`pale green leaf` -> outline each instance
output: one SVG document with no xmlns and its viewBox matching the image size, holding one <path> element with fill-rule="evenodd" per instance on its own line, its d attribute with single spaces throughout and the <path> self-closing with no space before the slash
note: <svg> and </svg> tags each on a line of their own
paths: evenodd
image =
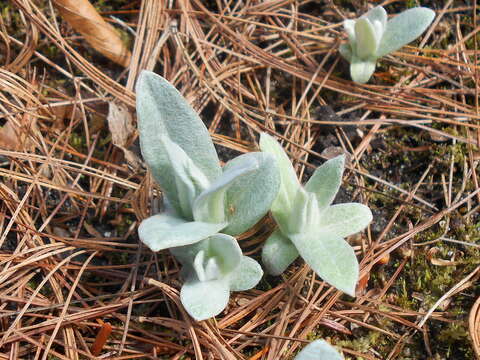
<svg viewBox="0 0 480 360">
<path fill-rule="evenodd" d="M 278 194 L 271 207 L 272 213 L 276 213 L 276 218 L 283 222 L 290 216 L 297 191 L 301 188 L 301 186 L 291 162 L 287 155 L 279 143 L 272 137 L 266 133 L 262 133 L 260 139 L 260 147 L 262 151 L 271 154 L 277 161 L 279 169 L 281 182 Z"/>
<path fill-rule="evenodd" d="M 280 177 L 277 163 L 273 157 L 269 154 L 258 152 L 253 152 L 242 155 L 228 162 L 224 168 L 224 172 L 229 171 L 249 158 L 254 158 L 258 164 L 258 169 L 237 178 L 227 190 L 226 203 L 226 213 L 228 225 L 222 232 L 234 236 L 242 233 L 248 230 L 260 220 L 269 210 L 274 200 L 277 195 L 280 184 Z"/>
<path fill-rule="evenodd" d="M 356 41 L 355 26 L 355 20 L 348 19 L 343 22 L 343 26 L 348 36 L 350 45 L 353 47 L 351 48 L 356 48 L 355 45 Z"/>
<path fill-rule="evenodd" d="M 323 209 L 332 203 L 341 185 L 345 162 L 345 155 L 341 155 L 327 161 L 315 170 L 314 174 L 309 179 L 305 186 L 305 190 L 312 193 L 315 193 L 317 198 L 319 208 Z"/>
<path fill-rule="evenodd" d="M 192 207 L 197 196 L 209 186 L 209 181 L 199 168 L 193 162 L 183 150 L 183 149 L 173 142 L 166 136 L 163 135 L 158 139 L 163 146 L 165 157 L 165 162 L 163 166 L 165 172 L 162 176 L 163 183 L 160 183 L 168 200 L 170 205 L 174 207 L 176 211 L 188 220 L 193 220 L 193 216 Z M 224 220 L 220 219 L 217 221 L 208 221 L 218 223 Z"/>
<path fill-rule="evenodd" d="M 350 72 L 352 80 L 358 83 L 366 83 L 370 79 L 372 75 L 375 70 L 376 64 L 376 59 L 374 58 L 363 60 L 360 59 L 353 53 L 350 65 Z"/>
<path fill-rule="evenodd" d="M 351 45 L 347 43 L 348 44 L 341 44 L 339 47 L 339 51 L 343 58 L 350 62 L 351 62 L 352 56 L 352 49 Z"/>
<path fill-rule="evenodd" d="M 150 168 L 155 179 L 162 184 L 164 174 L 163 161 L 163 149 L 159 141 L 159 136 L 166 135 L 173 141 L 178 144 L 193 161 L 198 168 L 205 174 L 210 181 L 215 180 L 221 173 L 218 157 L 207 129 L 197 114 L 178 91 L 166 80 L 158 75 L 148 71 L 142 71 L 136 85 L 138 126 L 140 135 L 140 141 L 143 157 Z"/>
<path fill-rule="evenodd" d="M 301 256 L 310 267 L 325 281 L 336 288 L 352 296 L 355 296 L 355 287 L 358 280 L 359 268 L 358 262 L 353 249 L 344 239 L 337 235 L 320 231 L 313 231 L 306 233 L 291 235 L 290 238 L 299 252 Z"/>
<path fill-rule="evenodd" d="M 216 234 L 208 238 L 208 247 L 206 251 L 208 257 L 212 257 L 216 258 L 223 275 L 225 275 L 235 270 L 240 264 L 242 260 L 243 256 L 242 251 L 237 241 L 234 237 L 224 234 Z"/>
<path fill-rule="evenodd" d="M 317 198 L 315 193 L 307 192 L 303 189 L 301 189 L 297 192 L 292 211 L 288 219 L 286 225 L 282 222 L 273 214 L 282 232 L 287 236 L 294 234 L 301 233 L 309 231 L 309 229 L 318 227 L 318 222 L 320 214 L 320 207 L 319 209 Z"/>
<path fill-rule="evenodd" d="M 248 290 L 254 288 L 258 284 L 261 279 L 263 275 L 263 271 L 259 263 L 251 258 L 246 256 L 242 256 L 241 262 L 237 268 L 233 271 L 228 274 L 228 278 L 230 286 L 230 291 L 243 291 Z"/>
<path fill-rule="evenodd" d="M 207 280 L 207 277 L 205 269 L 205 251 L 201 249 L 196 255 L 193 262 L 192 266 L 194 270 L 199 281 L 213 280 L 217 279 L 217 277 L 213 278 L 208 278 Z"/>
<path fill-rule="evenodd" d="M 189 222 L 177 217 L 165 214 L 157 214 L 142 221 L 138 229 L 139 237 L 143 243 L 149 247 L 153 251 L 158 251 L 169 248 L 192 244 L 200 241 L 216 233 L 226 226 L 224 223 L 219 224 L 200 222 Z"/>
<path fill-rule="evenodd" d="M 366 18 L 360 18 L 355 21 L 356 48 L 355 55 L 361 59 L 365 60 L 373 56 L 375 56 L 380 40 L 375 31 L 373 24 Z"/>
<path fill-rule="evenodd" d="M 343 356 L 330 344 L 323 340 L 315 340 L 309 344 L 296 356 L 294 360 L 344 360 Z"/>
<path fill-rule="evenodd" d="M 324 231 L 335 234 L 338 236 L 343 238 L 361 231 L 366 228 L 372 219 L 372 214 L 370 208 L 360 203 L 345 203 L 343 204 L 339 204 L 328 207 L 320 216 L 318 226 Z"/>
<path fill-rule="evenodd" d="M 216 261 L 223 275 L 229 273 L 239 266 L 242 256 L 242 251 L 237 241 L 234 237 L 224 234 L 219 233 L 208 237 L 201 241 L 194 244 L 171 248 L 170 251 L 175 258 L 181 262 L 183 266 L 194 263 L 195 260 L 198 253 L 203 252 L 204 260 L 200 263 L 204 264 L 204 262 L 210 258 L 216 258 Z"/>
<path fill-rule="evenodd" d="M 226 213 L 225 215 L 226 193 L 229 187 L 233 185 L 239 178 L 258 169 L 259 167 L 259 163 L 255 156 L 240 156 L 237 161 L 234 162 L 233 165 L 225 168 L 222 174 L 216 181 L 212 183 L 210 187 L 200 194 L 196 200 L 193 207 L 194 219 L 197 221 L 216 222 L 216 223 L 225 221 Z"/>
<path fill-rule="evenodd" d="M 287 268 L 299 255 L 298 251 L 294 245 L 280 230 L 277 230 L 272 233 L 265 243 L 262 250 L 262 262 L 267 272 L 272 275 L 276 276 L 282 274 Z"/>
<path fill-rule="evenodd" d="M 377 34 L 382 35 L 386 27 L 387 22 L 388 18 L 387 12 L 385 10 L 382 6 L 376 6 L 370 10 L 365 14 L 360 17 L 365 18 L 366 18 L 374 25 L 375 31 Z M 380 24 L 378 25 L 375 24 Z"/>
<path fill-rule="evenodd" d="M 417 7 L 404 11 L 387 22 L 386 28 L 377 51 L 377 57 L 381 57 L 397 50 L 416 39 L 426 30 L 433 20 L 435 16 L 435 12 L 427 8 L 421 7 Z"/>
<path fill-rule="evenodd" d="M 208 281 L 198 281 L 197 277 L 192 276 L 184 284 L 181 289 L 180 298 L 183 306 L 190 316 L 198 321 L 204 320 L 216 316 L 224 310 L 228 303 L 230 293 L 228 279 L 224 278 Z"/>
<path fill-rule="evenodd" d="M 184 267 L 188 265 L 192 265 L 197 254 L 201 251 L 208 251 L 209 247 L 209 242 L 210 236 L 198 242 L 188 245 L 169 248 L 170 253 L 181 263 Z"/>
</svg>

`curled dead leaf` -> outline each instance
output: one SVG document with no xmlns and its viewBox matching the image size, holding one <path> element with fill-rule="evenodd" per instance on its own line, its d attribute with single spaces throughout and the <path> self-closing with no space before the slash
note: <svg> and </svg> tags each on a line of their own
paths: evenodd
<svg viewBox="0 0 480 360">
<path fill-rule="evenodd" d="M 126 106 L 120 103 L 110 102 L 109 105 L 109 110 L 107 119 L 112 138 L 113 144 L 123 150 L 125 158 L 130 166 L 134 169 L 140 168 L 140 161 L 134 153 L 127 148 L 129 139 L 133 134 L 134 130 L 132 114 Z"/>
<path fill-rule="evenodd" d="M 77 31 L 82 34 L 87 42 L 96 50 L 114 62 L 125 67 L 130 63 L 131 54 L 112 25 L 108 24 L 98 13 L 88 0 L 54 0 L 53 2 L 63 18 Z"/>
<path fill-rule="evenodd" d="M 134 130 L 132 114 L 125 105 L 118 103 L 113 102 L 109 102 L 109 110 L 107 118 L 110 132 L 111 132 L 112 140 L 113 144 L 119 147 L 123 147 L 127 146 L 128 139 L 132 134 Z"/>
</svg>

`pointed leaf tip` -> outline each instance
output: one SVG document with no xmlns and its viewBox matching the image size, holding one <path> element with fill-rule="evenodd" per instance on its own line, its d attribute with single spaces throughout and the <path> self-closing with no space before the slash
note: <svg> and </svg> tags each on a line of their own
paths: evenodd
<svg viewBox="0 0 480 360">
<path fill-rule="evenodd" d="M 241 261 L 239 265 L 235 270 L 230 273 L 228 277 L 231 291 L 243 291 L 251 289 L 255 287 L 260 281 L 263 275 L 263 271 L 259 263 L 253 259 L 243 255 Z"/>
<path fill-rule="evenodd" d="M 353 249 L 346 241 L 337 235 L 325 232 L 321 229 L 307 233 L 291 235 L 290 238 L 306 263 L 326 282 L 349 295 L 354 297 L 356 284 L 358 280 L 359 270 L 358 262 Z"/>
<path fill-rule="evenodd" d="M 358 203 L 343 203 L 330 206 L 321 214 L 318 225 L 323 231 L 325 231 L 336 234 L 338 236 L 343 238 L 354 234 L 365 229 L 372 220 L 372 213 L 368 206 Z"/>
<path fill-rule="evenodd" d="M 435 12 L 430 9 L 423 7 L 417 7 L 404 11 L 387 22 L 386 28 L 377 51 L 377 57 L 384 56 L 401 48 L 419 37 L 428 27 L 432 22 L 435 16 Z"/>
<path fill-rule="evenodd" d="M 305 190 L 312 193 L 315 193 L 317 198 L 319 208 L 322 209 L 326 208 L 334 199 L 340 187 L 344 170 L 345 162 L 345 155 L 341 155 L 327 161 L 315 170 L 315 172 L 305 185 Z"/>
<path fill-rule="evenodd" d="M 366 18 L 359 18 L 355 23 L 356 47 L 355 55 L 359 57 L 360 59 L 365 60 L 375 55 L 380 42 L 380 38 L 381 34 L 377 34 L 375 28 L 370 20 Z"/>
<path fill-rule="evenodd" d="M 175 87 L 162 77 L 150 71 L 142 71 L 136 85 L 136 93 L 138 125 L 140 136 L 140 142 L 142 153 L 156 180 L 162 173 L 161 165 L 158 164 L 158 157 L 163 155 L 162 149 L 158 144 L 160 135 L 166 135 L 182 148 L 185 152 L 208 178 L 211 181 L 215 180 L 221 173 L 218 157 L 208 131 L 196 112 Z"/>
<path fill-rule="evenodd" d="M 188 245 L 196 243 L 220 231 L 226 224 L 218 224 L 199 222 L 188 222 L 181 218 L 165 214 L 157 214 L 142 221 L 139 227 L 138 232 L 140 240 L 153 251 L 158 251 L 169 248 Z"/>
</svg>

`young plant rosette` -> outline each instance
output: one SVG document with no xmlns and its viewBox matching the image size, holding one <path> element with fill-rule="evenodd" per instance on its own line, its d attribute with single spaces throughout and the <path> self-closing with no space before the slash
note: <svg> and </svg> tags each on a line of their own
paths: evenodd
<svg viewBox="0 0 480 360">
<path fill-rule="evenodd" d="M 343 238 L 363 230 L 371 221 L 372 215 L 370 209 L 365 205 L 357 203 L 350 203 L 331 205 L 340 187 L 344 168 L 345 159 L 343 155 L 327 161 L 317 169 L 303 188 L 300 183 L 290 160 L 279 143 L 270 136 L 264 133 L 260 137 L 260 147 L 262 151 L 272 154 L 279 164 L 281 180 L 280 190 L 271 208 L 272 214 L 279 227 L 267 240 L 262 252 L 262 260 L 268 272 L 273 275 L 279 275 L 300 255 L 305 261 L 322 279 L 338 289 L 350 295 L 355 297 L 355 287 L 358 279 L 359 265 L 353 249 Z"/>
<path fill-rule="evenodd" d="M 136 87 L 138 124 L 142 154 L 154 178 L 162 188 L 166 211 L 146 219 L 139 225 L 139 237 L 153 252 L 169 248 L 184 266 L 183 272 L 186 282 L 181 291 L 182 304 L 193 318 L 201 320 L 217 315 L 226 305 L 230 291 L 255 286 L 262 276 L 262 268 L 252 259 L 246 260 L 239 256 L 241 252 L 233 236 L 243 233 L 260 220 L 268 211 L 278 191 L 280 182 L 278 167 L 273 157 L 268 154 L 257 152 L 242 155 L 230 161 L 222 168 L 207 129 L 197 114 L 178 91 L 165 79 L 151 72 L 142 71 Z"/>
<path fill-rule="evenodd" d="M 342 56 L 350 62 L 350 72 L 352 80 L 359 83 L 365 83 L 369 80 L 375 69 L 377 59 L 397 50 L 414 40 L 422 34 L 431 23 L 435 16 L 435 12 L 427 8 L 421 7 L 413 8 L 405 11 L 389 20 L 387 20 L 387 14 L 385 10 L 382 6 L 377 6 L 366 13 L 356 20 L 345 20 L 343 26 L 348 35 L 349 42 L 340 46 L 339 50 Z"/>
</svg>

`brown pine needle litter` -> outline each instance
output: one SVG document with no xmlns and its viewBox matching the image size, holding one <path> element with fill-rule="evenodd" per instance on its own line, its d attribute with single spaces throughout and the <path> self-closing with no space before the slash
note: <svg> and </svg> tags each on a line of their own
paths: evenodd
<svg viewBox="0 0 480 360">
<path fill-rule="evenodd" d="M 371 83 L 358 86 L 349 79 L 348 63 L 339 57 L 338 46 L 346 40 L 341 24 L 344 19 L 359 17 L 378 1 L 279 0 L 267 1 L 137 0 L 92 1 L 96 15 L 77 14 L 74 25 L 59 8 L 72 8 L 66 0 L 14 0 L 1 2 L 0 37 L 0 359 L 291 359 L 307 343 L 319 337 L 342 349 L 346 359 L 480 359 L 480 214 L 479 8 L 475 1 L 382 1 L 389 14 L 398 13 L 410 6 L 424 5 L 436 11 L 436 20 L 419 40 L 380 60 Z M 224 161 L 239 153 L 256 150 L 259 131 L 276 135 L 291 157 L 300 175 L 308 175 L 327 158 L 346 152 L 349 160 L 338 202 L 359 201 L 371 207 L 375 218 L 366 232 L 350 237 L 362 267 L 356 299 L 341 294 L 319 278 L 299 259 L 280 277 L 266 276 L 254 290 L 233 293 L 227 309 L 213 320 L 194 322 L 179 303 L 179 266 L 168 252 L 152 253 L 138 241 L 137 228 L 141 220 L 161 210 L 161 191 L 147 173 L 139 151 L 136 128 L 134 84 L 141 70 L 153 70 L 170 80 L 201 114 Z M 268 216 L 251 231 L 238 238 L 245 253 L 258 259 L 263 242 L 275 226 Z M 116 44 L 101 45 L 110 35 Z M 87 0 L 70 2 L 87 6 Z"/>
</svg>

